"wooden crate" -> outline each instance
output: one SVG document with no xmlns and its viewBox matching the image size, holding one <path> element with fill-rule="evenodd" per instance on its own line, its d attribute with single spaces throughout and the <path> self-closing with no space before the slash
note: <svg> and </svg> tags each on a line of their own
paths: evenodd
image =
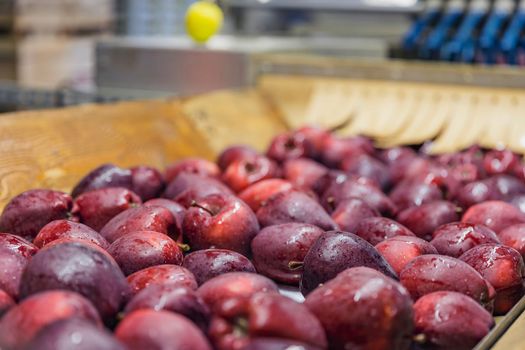
<svg viewBox="0 0 525 350">
<path fill-rule="evenodd" d="M 221 149 L 232 144 L 246 143 L 262 151 L 274 135 L 300 123 L 312 88 L 304 80 L 284 79 L 280 77 L 265 77 L 257 88 L 235 91 L 221 91 L 185 99 L 179 99 L 121 103 L 110 105 L 88 105 L 58 110 L 33 111 L 8 114 L 0 116 L 0 208 L 4 206 L 11 197 L 29 188 L 52 188 L 67 191 L 88 171 L 105 162 L 112 162 L 121 166 L 146 164 L 162 168 L 176 159 L 189 156 L 197 156 L 213 159 Z M 492 349 L 499 350 L 524 349 L 525 314 L 521 314 L 513 325 L 510 318 L 503 318 L 492 335 L 492 340 L 498 340 Z M 525 307 L 524 298 L 510 314 L 518 316 Z M 437 89 L 450 87 L 444 86 L 431 86 Z M 349 82 L 355 85 L 360 84 L 357 80 Z M 404 84 L 400 83 L 399 88 L 403 89 Z M 369 115 L 373 123 L 374 116 Z"/>
<path fill-rule="evenodd" d="M 108 31 L 113 26 L 114 20 L 114 0 L 17 0 L 15 8 L 16 17 L 15 20 L 15 28 L 18 33 L 76 33 Z"/>
<path fill-rule="evenodd" d="M 63 88 L 74 88 L 80 90 L 89 90 L 94 87 L 95 45 L 96 37 L 41 36 L 28 36 L 17 41 L 17 79 L 19 84 L 25 87 L 54 89 Z"/>
</svg>

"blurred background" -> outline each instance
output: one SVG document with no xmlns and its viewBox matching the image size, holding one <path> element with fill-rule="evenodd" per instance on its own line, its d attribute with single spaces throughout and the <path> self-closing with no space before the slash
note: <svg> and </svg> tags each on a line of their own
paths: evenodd
<svg viewBox="0 0 525 350">
<path fill-rule="evenodd" d="M 195 43 L 185 32 L 185 14 L 194 1 L 188 0 L 0 0 L 0 111 L 51 107 L 88 102 L 102 102 L 123 99 L 186 95 L 219 89 L 241 87 L 250 84 L 258 72 L 297 70 L 307 74 L 313 67 L 282 64 L 282 56 L 297 61 L 310 56 L 323 56 L 361 60 L 366 62 L 387 60 L 420 61 L 443 61 L 457 64 L 518 67 L 525 64 L 525 0 L 248 0 L 223 0 L 217 2 L 224 14 L 224 21 L 219 33 L 204 44 Z M 323 74 L 334 74 L 328 64 Z"/>
</svg>

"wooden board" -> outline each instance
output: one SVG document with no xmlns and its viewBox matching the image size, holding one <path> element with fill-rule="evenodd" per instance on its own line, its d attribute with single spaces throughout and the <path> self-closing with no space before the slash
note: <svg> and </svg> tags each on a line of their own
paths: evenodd
<svg viewBox="0 0 525 350">
<path fill-rule="evenodd" d="M 145 164 L 163 168 L 169 163 L 184 157 L 193 156 L 213 159 L 219 151 L 231 144 L 245 143 L 262 150 L 276 133 L 285 130 L 284 125 L 258 92 L 251 90 L 228 92 L 219 92 L 188 99 L 183 101 L 177 100 L 130 102 L 107 105 L 88 105 L 55 110 L 31 111 L 0 115 L 0 208 L 4 207 L 10 198 L 25 190 L 41 187 L 68 191 L 87 172 L 105 162 L 111 162 L 123 166 Z"/>
</svg>

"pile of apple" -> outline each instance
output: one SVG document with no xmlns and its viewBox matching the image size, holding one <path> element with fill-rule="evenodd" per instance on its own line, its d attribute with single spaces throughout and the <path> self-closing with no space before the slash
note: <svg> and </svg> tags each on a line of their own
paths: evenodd
<svg viewBox="0 0 525 350">
<path fill-rule="evenodd" d="M 69 194 L 47 189 L 33 189 L 12 198 L 0 217 L 0 270 L 0 350 L 217 349 L 221 350 L 348 349 L 471 349 L 494 327 L 493 315 L 505 315 L 524 294 L 525 216 L 525 165 L 517 155 L 507 150 L 484 150 L 476 146 L 454 154 L 429 156 L 426 146 L 376 149 L 370 139 L 359 137 L 344 138 L 318 128 L 306 127 L 276 136 L 264 155 L 244 145 L 225 149 L 214 163 L 200 158 L 183 159 L 169 166 L 164 173 L 147 166 L 125 169 L 106 163 L 86 175 Z M 305 297 L 304 304 L 279 293 L 279 285 L 296 287 Z"/>
</svg>

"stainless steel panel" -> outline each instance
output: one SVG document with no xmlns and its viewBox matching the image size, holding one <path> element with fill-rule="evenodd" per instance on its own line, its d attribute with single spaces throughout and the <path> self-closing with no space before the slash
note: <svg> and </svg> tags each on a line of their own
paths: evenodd
<svg viewBox="0 0 525 350">
<path fill-rule="evenodd" d="M 260 53 L 295 53 L 313 55 L 321 54 L 326 55 L 381 58 L 387 54 L 387 45 L 384 41 L 372 39 L 302 38 L 242 37 L 220 36 L 212 39 L 205 47 L 196 45 L 184 37 L 166 39 L 160 38 L 120 38 L 102 40 L 97 46 L 96 81 L 98 88 L 143 91 L 154 91 L 160 94 L 192 94 L 224 88 L 234 88 L 249 85 L 251 76 L 250 64 L 252 55 Z"/>
</svg>

